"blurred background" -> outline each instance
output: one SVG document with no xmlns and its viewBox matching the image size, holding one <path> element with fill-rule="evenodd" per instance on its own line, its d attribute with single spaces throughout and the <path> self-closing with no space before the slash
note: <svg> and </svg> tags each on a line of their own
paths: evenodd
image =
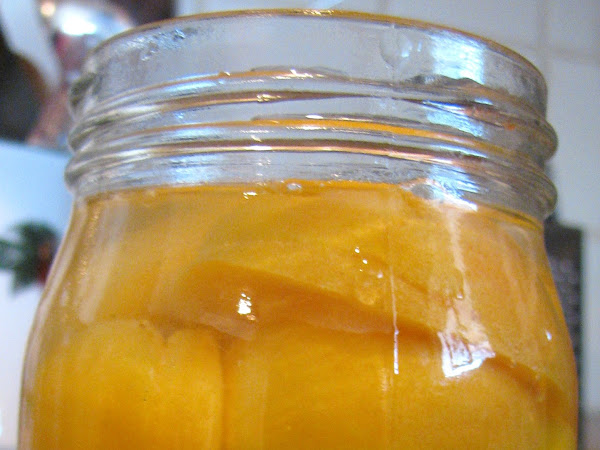
<svg viewBox="0 0 600 450">
<path fill-rule="evenodd" d="M 429 21 L 458 28 L 490 38 L 519 52 L 533 62 L 545 76 L 549 87 L 548 118 L 559 135 L 559 149 L 547 169 L 558 189 L 559 199 L 556 212 L 547 223 L 547 245 L 578 359 L 581 384 L 582 449 L 600 449 L 600 77 L 600 0 L 432 0 L 420 2 L 401 0 L 228 1 L 206 0 L 0 0 L 0 242 L 16 242 L 35 253 L 40 247 L 40 239 L 59 239 L 66 228 L 71 199 L 63 184 L 62 174 L 67 158 L 64 136 L 69 120 L 65 108 L 65 90 L 71 82 L 86 51 L 101 40 L 129 26 L 195 12 L 268 7 L 305 7 L 343 9 L 387 14 Z M 21 284 L 15 290 L 15 277 L 0 269 L 0 449 L 15 448 L 21 358 L 28 330 L 41 290 L 43 264 L 23 270 Z M 36 241 L 16 226 L 27 221 L 45 225 L 54 235 L 44 235 Z M 79 4 L 80 9 L 66 8 L 67 4 Z"/>
</svg>

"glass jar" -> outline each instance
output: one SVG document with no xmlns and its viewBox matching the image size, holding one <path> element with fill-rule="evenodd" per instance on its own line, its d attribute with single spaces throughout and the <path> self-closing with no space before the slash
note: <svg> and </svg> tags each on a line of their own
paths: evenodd
<svg viewBox="0 0 600 450">
<path fill-rule="evenodd" d="M 70 138 L 74 154 L 65 176 L 76 198 L 69 232 L 60 249 L 31 335 L 25 367 L 19 448 L 178 448 L 576 448 L 577 397 L 573 355 L 543 246 L 542 219 L 552 210 L 556 192 L 542 170 L 557 141 L 545 118 L 546 87 L 540 73 L 522 57 L 492 42 L 450 29 L 387 17 L 317 11 L 262 11 L 196 16 L 143 27 L 110 40 L 92 53 L 71 96 L 76 122 Z"/>
</svg>

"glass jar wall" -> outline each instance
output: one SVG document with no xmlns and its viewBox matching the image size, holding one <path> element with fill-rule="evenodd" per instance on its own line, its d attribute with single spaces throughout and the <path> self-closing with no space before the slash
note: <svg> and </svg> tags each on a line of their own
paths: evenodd
<svg viewBox="0 0 600 450">
<path fill-rule="evenodd" d="M 92 54 L 71 96 L 77 122 L 70 139 L 75 153 L 66 174 L 76 198 L 69 232 L 61 248 L 32 333 L 25 367 L 20 436 L 20 448 L 462 448 L 545 448 L 576 448 L 576 381 L 572 351 L 543 247 L 542 220 L 553 207 L 555 192 L 543 173 L 543 162 L 554 152 L 555 135 L 544 119 L 545 85 L 539 73 L 518 55 L 483 39 L 427 24 L 375 16 L 308 11 L 262 11 L 192 17 L 145 27 L 110 40 Z"/>
</svg>

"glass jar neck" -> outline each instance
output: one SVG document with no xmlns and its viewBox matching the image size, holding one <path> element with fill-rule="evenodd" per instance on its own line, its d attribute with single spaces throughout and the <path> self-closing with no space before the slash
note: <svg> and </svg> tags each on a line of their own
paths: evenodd
<svg viewBox="0 0 600 450">
<path fill-rule="evenodd" d="M 261 11 L 198 16 L 152 25 L 114 38 L 93 52 L 70 96 L 77 121 L 70 139 L 75 155 L 67 172 L 67 180 L 75 190 L 90 193 L 123 185 L 163 183 L 165 178 L 175 183 L 206 181 L 206 176 L 191 177 L 191 169 L 198 171 L 220 158 L 225 162 L 261 160 L 262 156 L 249 157 L 254 151 L 301 155 L 286 157 L 303 166 L 315 165 L 321 154 L 361 154 L 375 161 L 394 160 L 394 172 L 414 163 L 430 174 L 439 172 L 457 195 L 517 209 L 541 219 L 554 208 L 555 190 L 543 172 L 544 163 L 556 149 L 555 133 L 545 120 L 546 87 L 540 73 L 523 58 L 496 44 L 463 33 L 426 24 L 378 16 L 310 11 Z M 158 167 L 164 172 L 157 180 Z"/>
</svg>

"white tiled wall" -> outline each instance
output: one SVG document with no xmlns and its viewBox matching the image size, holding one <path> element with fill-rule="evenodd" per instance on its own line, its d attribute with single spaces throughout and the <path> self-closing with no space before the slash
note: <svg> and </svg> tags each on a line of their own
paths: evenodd
<svg viewBox="0 0 600 450">
<path fill-rule="evenodd" d="M 388 14 L 423 20 L 454 27 L 490 38 L 501 42 L 536 43 L 537 10 L 535 1 L 512 1 L 516 5 L 508 6 L 509 2 L 466 0 L 434 0 L 422 2 L 404 1 L 395 1 L 389 0 L 386 11 Z"/>
<path fill-rule="evenodd" d="M 559 211 L 562 221 L 584 226 L 588 229 L 600 229 L 600 62 L 589 59 L 577 59 L 568 54 L 557 53 L 550 62 L 547 78 L 550 86 L 549 106 L 548 115 L 559 136 L 559 148 L 554 161 L 555 181 L 560 194 L 559 203 Z"/>
<path fill-rule="evenodd" d="M 549 29 L 549 44 L 555 53 L 569 53 L 582 56 L 583 58 L 590 57 L 598 62 L 599 58 L 600 30 L 600 2 L 596 0 L 546 0 L 547 22 Z"/>
<path fill-rule="evenodd" d="M 559 191 L 558 214 L 563 223 L 579 227 L 584 230 L 584 303 L 583 308 L 584 344 L 583 367 L 583 408 L 588 411 L 600 412 L 600 0 L 433 0 L 425 1 L 403 0 L 390 0 L 304 1 L 234 0 L 226 3 L 228 9 L 241 9 L 245 7 L 298 7 L 323 4 L 337 8 L 370 12 L 378 12 L 434 22 L 463 29 L 493 39 L 518 51 L 531 60 L 544 74 L 549 84 L 549 105 L 548 116 L 558 133 L 560 142 L 558 151 L 551 168 Z M 223 8 L 223 3 L 212 0 L 182 0 L 182 12 Z"/>
</svg>

